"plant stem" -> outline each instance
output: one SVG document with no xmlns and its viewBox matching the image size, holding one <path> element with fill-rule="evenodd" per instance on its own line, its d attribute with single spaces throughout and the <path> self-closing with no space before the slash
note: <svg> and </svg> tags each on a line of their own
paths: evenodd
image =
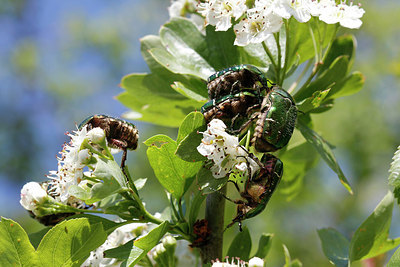
<svg viewBox="0 0 400 267">
<path fill-rule="evenodd" d="M 206 205 L 205 218 L 208 222 L 208 226 L 211 232 L 209 241 L 205 246 L 201 247 L 201 251 L 200 251 L 203 264 L 211 263 L 211 260 L 222 259 L 223 240 L 224 224 L 224 218 L 225 198 L 221 195 L 226 193 L 226 186 L 224 186 L 219 192 L 215 192 L 207 196 L 206 201 Z"/>
</svg>

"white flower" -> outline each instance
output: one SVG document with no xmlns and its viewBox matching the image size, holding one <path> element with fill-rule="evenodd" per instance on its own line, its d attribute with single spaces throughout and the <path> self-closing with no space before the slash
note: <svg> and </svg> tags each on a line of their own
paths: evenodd
<svg viewBox="0 0 400 267">
<path fill-rule="evenodd" d="M 83 201 L 78 200 L 69 194 L 68 190 L 71 185 L 79 185 L 79 183 L 83 181 L 83 171 L 85 160 L 89 157 L 87 150 L 81 150 L 81 146 L 83 142 L 87 138 L 87 126 L 85 126 L 81 129 L 76 131 L 72 134 L 67 134 L 72 140 L 68 143 L 64 144 L 63 149 L 60 153 L 62 155 L 58 159 L 58 171 L 50 171 L 48 177 L 51 181 L 49 183 L 49 194 L 57 201 L 63 204 L 73 204 L 77 207 L 82 207 L 85 205 Z M 80 204 L 76 206 L 78 202 Z"/>
<path fill-rule="evenodd" d="M 133 224 L 128 224 L 118 228 L 110 234 L 105 242 L 99 247 L 95 250 L 91 252 L 89 257 L 86 260 L 81 266 L 83 267 L 90 266 L 102 267 L 109 266 L 120 266 L 121 262 L 114 258 L 104 258 L 104 251 L 110 249 L 120 246 L 131 240 L 135 237 L 134 231 L 138 228 L 142 228 L 144 224 L 140 223 L 131 223 Z"/>
<path fill-rule="evenodd" d="M 193 0 L 179 0 L 175 1 L 172 1 L 171 5 L 172 6 L 168 7 L 168 11 L 171 18 L 176 17 L 184 16 L 190 11 L 195 10 L 195 8 L 197 1 Z"/>
<path fill-rule="evenodd" d="M 259 5 L 254 8 L 247 11 L 247 17 L 234 26 L 236 37 L 234 44 L 240 46 L 245 46 L 251 43 L 260 43 L 266 40 L 271 34 L 279 31 L 281 27 L 283 22 L 281 17 L 275 14 L 269 9 Z"/>
<path fill-rule="evenodd" d="M 99 127 L 98 127 L 91 129 L 87 134 L 87 139 L 88 137 L 89 141 L 95 144 L 99 144 L 104 141 L 106 136 L 105 135 L 105 131 Z"/>
<path fill-rule="evenodd" d="M 363 9 L 358 6 L 354 6 L 351 4 L 349 6 L 344 3 L 326 8 L 321 11 L 321 15 L 319 17 L 320 20 L 326 22 L 324 23 L 331 24 L 340 23 L 341 26 L 348 28 L 354 29 L 358 29 L 362 25 L 362 21 L 360 19 L 363 15 L 365 13 L 364 9 Z"/>
<path fill-rule="evenodd" d="M 311 1 L 309 4 L 309 10 L 311 15 L 314 16 L 318 17 L 319 16 L 325 11 L 331 9 L 331 8 L 336 6 L 336 4 L 334 0 L 311 0 Z"/>
<path fill-rule="evenodd" d="M 21 196 L 20 203 L 26 210 L 33 211 L 35 214 L 35 210 L 39 204 L 43 202 L 48 196 L 46 190 L 44 190 L 40 184 L 36 182 L 30 182 L 26 184 L 25 184 L 21 190 Z"/>
<path fill-rule="evenodd" d="M 230 135 L 226 132 L 226 126 L 220 119 L 213 119 L 208 125 L 207 129 L 203 134 L 202 143 L 197 148 L 198 152 L 213 162 L 213 165 L 210 170 L 215 178 L 223 178 L 236 168 L 239 171 L 247 172 L 248 167 L 243 168 L 243 161 L 247 165 L 249 163 L 253 175 L 258 166 L 256 163 L 253 167 L 253 160 L 248 157 L 248 152 L 239 145 L 238 137 Z"/>
<path fill-rule="evenodd" d="M 232 256 L 230 263 L 229 261 L 229 257 L 226 257 L 225 260 L 225 262 L 221 262 L 217 259 L 215 262 L 213 261 L 212 267 L 244 267 L 246 266 L 246 262 L 238 258 L 233 258 Z"/>
<path fill-rule="evenodd" d="M 241 17 L 243 13 L 247 10 L 246 0 L 209 0 L 204 3 L 199 3 L 197 7 L 198 12 L 205 17 L 206 24 L 214 25 L 216 27 L 216 31 L 225 31 L 229 29 L 232 25 L 231 20 L 233 18 L 236 20 Z"/>
<path fill-rule="evenodd" d="M 282 17 L 283 18 L 288 19 L 292 16 L 298 21 L 302 23 L 309 21 L 311 19 L 310 8 L 310 4 L 311 0 L 274 0 L 272 9 L 274 13 Z"/>
<path fill-rule="evenodd" d="M 264 266 L 264 262 L 261 258 L 255 257 L 254 256 L 251 260 L 250 258 L 249 265 L 247 266 L 252 267 L 262 267 Z"/>
</svg>

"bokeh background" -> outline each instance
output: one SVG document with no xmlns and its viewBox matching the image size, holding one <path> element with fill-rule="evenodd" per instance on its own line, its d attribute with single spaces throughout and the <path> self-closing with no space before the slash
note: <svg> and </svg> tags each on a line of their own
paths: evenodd
<svg viewBox="0 0 400 267">
<path fill-rule="evenodd" d="M 83 119 L 92 114 L 106 114 L 118 117 L 128 110 L 113 97 L 123 91 L 117 86 L 124 75 L 135 72 L 147 72 L 148 68 L 141 56 L 139 38 L 149 34 L 157 34 L 160 26 L 168 20 L 169 0 L 122 0 L 116 1 L 94 0 L 79 1 L 25 0 L 0 0 L 0 215 L 17 221 L 30 233 L 40 229 L 41 225 L 29 217 L 27 213 L 19 204 L 20 188 L 28 181 L 43 181 L 48 172 L 57 168 L 57 153 L 68 139 L 64 133 L 73 130 Z M 400 141 L 400 30 L 399 23 L 400 5 L 397 0 L 360 1 L 366 11 L 361 29 L 353 32 L 359 43 L 353 70 L 359 70 L 367 77 L 364 89 L 355 95 L 337 100 L 335 108 L 328 112 L 314 116 L 316 130 L 337 147 L 334 151 L 354 190 L 354 195 L 350 195 L 339 182 L 335 174 L 322 161 L 306 174 L 303 191 L 291 201 L 278 193 L 274 195 L 267 210 L 258 217 L 246 222 L 251 232 L 255 249 L 260 232 L 275 233 L 268 266 L 278 266 L 283 264 L 282 243 L 287 246 L 293 258 L 299 258 L 305 266 L 331 266 L 323 255 L 316 230 L 325 227 L 334 227 L 350 238 L 362 221 L 366 219 L 388 190 L 387 180 L 391 159 Z M 142 197 L 151 212 L 161 211 L 166 204 L 166 198 L 147 161 L 145 145 L 141 145 L 136 152 L 129 152 L 128 165 L 132 174 L 137 178 L 148 177 L 148 183 L 142 192 Z M 176 138 L 177 129 L 156 126 L 142 122 L 135 122 L 140 131 L 141 142 L 159 132 Z M 395 206 L 390 237 L 400 237 L 399 207 Z M 234 213 L 234 205 L 228 202 L 226 211 L 227 223 Z M 232 227 L 226 234 L 227 245 L 238 230 Z"/>
</svg>

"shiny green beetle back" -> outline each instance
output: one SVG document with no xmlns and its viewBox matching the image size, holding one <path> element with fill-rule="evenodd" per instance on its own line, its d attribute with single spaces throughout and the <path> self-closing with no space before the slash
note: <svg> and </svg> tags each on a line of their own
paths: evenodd
<svg viewBox="0 0 400 267">
<path fill-rule="evenodd" d="M 261 107 L 261 112 L 256 125 L 253 143 L 254 143 L 256 150 L 260 152 L 266 152 L 278 150 L 286 145 L 289 141 L 293 133 L 295 127 L 298 111 L 294 101 L 290 94 L 281 88 L 277 87 L 273 87 L 270 93 L 265 97 Z"/>
<path fill-rule="evenodd" d="M 208 82 L 207 87 L 208 89 L 209 99 L 218 99 L 222 97 L 227 95 L 231 95 L 241 91 L 252 91 L 256 93 L 261 97 L 262 92 L 268 90 L 268 81 L 264 75 L 259 69 L 254 66 L 250 65 L 243 64 L 241 65 L 233 66 L 225 69 L 221 71 L 217 72 L 209 77 L 207 81 Z"/>
</svg>

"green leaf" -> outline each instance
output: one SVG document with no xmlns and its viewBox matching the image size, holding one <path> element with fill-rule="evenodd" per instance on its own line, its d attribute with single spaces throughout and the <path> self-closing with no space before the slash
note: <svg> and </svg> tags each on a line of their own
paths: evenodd
<svg viewBox="0 0 400 267">
<path fill-rule="evenodd" d="M 154 92 L 154 88 L 164 88 L 172 90 L 170 86 L 174 83 L 174 81 L 156 74 L 132 74 L 124 77 L 121 82 L 121 87 L 127 91 L 116 97 L 120 102 L 129 108 L 141 114 L 133 119 L 138 120 L 143 120 L 154 124 L 172 127 L 178 127 L 181 122 L 189 112 L 200 108 L 202 104 L 196 101 L 190 100 L 183 96 L 172 98 L 168 95 L 157 94 Z M 207 92 L 205 84 L 203 89 Z"/>
<path fill-rule="evenodd" d="M 310 112 L 310 111 L 319 107 L 325 99 L 330 91 L 330 89 L 328 89 L 324 91 L 317 91 L 313 93 L 311 97 L 305 99 L 302 103 L 298 105 L 298 110 L 301 112 L 305 113 Z"/>
<path fill-rule="evenodd" d="M 349 60 L 349 69 L 347 70 L 351 70 L 350 69 L 354 60 L 355 53 L 356 47 L 356 41 L 354 36 L 353 35 L 345 34 L 347 35 L 343 35 L 339 36 L 334 40 L 326 57 L 324 63 L 321 68 L 320 71 L 321 72 L 325 71 L 334 61 L 334 60 L 340 56 L 347 56 Z"/>
<path fill-rule="evenodd" d="M 204 166 L 205 167 L 201 168 L 197 174 L 197 181 L 199 188 L 199 190 L 201 190 L 203 194 L 208 194 L 213 193 L 221 189 L 227 182 L 229 178 L 230 177 L 218 178 L 219 179 L 214 178 L 211 172 L 208 168 Z"/>
<path fill-rule="evenodd" d="M 184 138 L 194 131 L 203 130 L 205 126 L 205 120 L 203 114 L 199 112 L 190 112 L 185 118 L 179 128 L 177 140 L 178 145 Z"/>
<path fill-rule="evenodd" d="M 185 86 L 183 83 L 176 81 L 170 86 L 175 90 L 175 91 L 188 98 L 199 102 L 206 102 L 208 98 L 198 93 L 193 91 Z M 203 89 L 202 91 L 204 91 Z"/>
<path fill-rule="evenodd" d="M 291 260 L 291 257 L 289 251 L 285 245 L 283 245 L 284 252 L 285 258 L 285 263 L 284 267 L 302 267 L 302 263 L 297 259 Z"/>
<path fill-rule="evenodd" d="M 389 185 L 394 187 L 394 195 L 400 204 L 400 176 L 399 178 L 400 172 L 400 146 L 398 146 L 397 150 L 394 154 L 389 171 L 390 174 L 388 179 Z"/>
<path fill-rule="evenodd" d="M 78 266 L 82 264 L 89 255 L 91 251 L 95 249 L 105 242 L 107 235 L 103 228 L 101 223 L 91 224 L 88 219 L 84 218 L 74 219 L 62 222 L 51 229 L 45 236 L 39 246 L 37 251 L 42 265 L 45 266 Z"/>
<path fill-rule="evenodd" d="M 295 197 L 300 193 L 303 187 L 303 183 L 304 177 L 306 172 L 316 164 L 317 160 L 317 154 L 314 148 L 309 143 L 304 141 L 303 143 L 292 145 L 290 143 L 288 149 L 284 153 L 280 153 L 278 157 L 284 162 L 284 171 L 283 178 L 279 187 L 279 193 L 285 195 L 288 201 L 292 200 Z M 300 134 L 297 130 L 292 137 L 295 137 Z"/>
<path fill-rule="evenodd" d="M 302 134 L 309 143 L 314 146 L 314 147 L 331 169 L 337 174 L 340 181 L 343 185 L 351 194 L 353 193 L 348 181 L 343 172 L 338 164 L 336 159 L 328 143 L 324 139 L 311 129 L 304 124 L 301 119 L 299 119 L 296 126 L 301 132 Z"/>
<path fill-rule="evenodd" d="M 170 224 L 166 221 L 165 221 L 157 227 L 155 228 L 151 231 L 145 236 L 134 241 L 133 247 L 130 254 L 127 264 L 129 266 L 135 266 L 135 264 L 141 260 L 153 247 L 155 247 L 167 231 Z"/>
<path fill-rule="evenodd" d="M 66 220 L 76 219 L 80 218 L 84 218 L 88 220 L 88 222 L 92 225 L 99 223 L 101 223 L 103 227 L 103 230 L 108 234 L 109 234 L 122 225 L 124 224 L 118 223 L 117 223 L 106 218 L 89 214 L 77 214 L 67 218 Z"/>
<path fill-rule="evenodd" d="M 344 79 L 341 80 L 334 85 L 332 87 L 327 97 L 329 99 L 333 99 L 354 94 L 361 90 L 363 87 L 365 82 L 365 78 L 364 75 L 359 72 L 355 72 L 350 75 Z"/>
<path fill-rule="evenodd" d="M 342 79 L 346 76 L 348 67 L 349 61 L 347 56 L 341 56 L 337 58 L 334 61 L 327 70 L 322 73 L 312 82 L 305 87 L 300 88 L 298 92 L 294 95 L 294 99 L 299 102 L 307 98 L 312 96 L 314 92 L 318 91 L 322 91 L 327 89 L 331 87 Z"/>
<path fill-rule="evenodd" d="M 393 254 L 388 263 L 386 267 L 396 267 L 400 266 L 400 248 L 398 248 L 394 254 Z"/>
<path fill-rule="evenodd" d="M 149 51 L 154 48 L 164 49 L 164 47 L 159 36 L 148 35 L 150 36 L 146 36 L 140 40 L 141 44 L 141 52 L 152 73 L 156 75 L 159 79 L 164 81 L 168 81 L 168 86 L 161 86 L 150 88 L 153 93 L 162 96 L 166 98 L 182 99 L 182 96 L 189 97 L 191 95 L 197 95 L 202 98 L 207 99 L 208 95 L 206 87 L 205 82 L 197 77 L 189 75 L 176 74 L 170 71 L 166 68 L 158 63 L 152 56 Z M 185 92 L 177 91 L 173 88 L 175 83 L 179 83 L 190 92 Z M 171 86 L 173 90 L 171 90 Z"/>
<path fill-rule="evenodd" d="M 287 54 L 288 56 L 288 64 L 287 69 L 289 70 L 297 60 L 299 65 L 300 64 L 312 58 L 315 54 L 315 49 L 310 49 L 314 47 L 313 40 L 311 34 L 311 30 L 313 30 L 313 34 L 318 50 L 321 46 L 326 47 L 336 33 L 336 26 L 332 24 L 328 24 L 321 22 L 316 18 L 312 18 L 309 23 L 301 23 L 293 18 L 289 20 L 289 50 Z"/>
<path fill-rule="evenodd" d="M 107 258 L 113 258 L 123 261 L 128 259 L 130 254 L 133 247 L 134 240 L 130 240 L 123 245 L 107 250 L 104 251 L 104 257 Z"/>
<path fill-rule="evenodd" d="M 204 116 L 199 112 L 192 112 L 186 116 L 179 129 L 177 140 L 178 146 L 176 151 L 176 155 L 177 155 L 182 159 L 189 162 L 202 161 L 206 160 L 206 158 L 198 152 L 197 147 L 201 144 L 202 136 L 201 132 L 206 130 L 205 121 Z"/>
<path fill-rule="evenodd" d="M 262 259 L 266 257 L 269 251 L 272 244 L 272 239 L 274 235 L 273 234 L 269 234 L 263 233 L 260 237 L 258 247 L 258 249 L 256 253 L 253 257 L 257 257 Z"/>
<path fill-rule="evenodd" d="M 176 199 L 180 199 L 186 191 L 192 182 L 196 174 L 202 165 L 202 162 L 187 162 L 178 157 L 175 153 L 177 146 L 176 142 L 169 137 L 164 135 L 157 135 L 150 138 L 144 142 L 148 147 L 147 154 L 150 164 L 152 167 L 157 178 L 164 188 L 173 195 Z"/>
<path fill-rule="evenodd" d="M 400 244 L 400 238 L 392 239 L 388 239 L 389 231 L 391 222 L 393 205 L 394 203 L 393 193 L 389 192 L 387 194 L 375 209 L 373 213 L 366 219 L 356 231 L 350 243 L 350 261 L 353 262 L 355 261 L 374 257 L 393 249 Z"/>
<path fill-rule="evenodd" d="M 119 165 L 113 160 L 107 160 L 98 158 L 97 164 L 93 174 L 100 182 L 95 183 L 89 192 L 77 186 L 71 186 L 69 189 L 70 194 L 75 196 L 83 200 L 88 204 L 92 204 L 98 201 L 123 190 L 127 190 L 125 179 L 125 177 L 122 172 Z"/>
<path fill-rule="evenodd" d="M 0 228 L 0 249 L 1 253 L 0 262 L 0 266 L 40 266 L 38 256 L 35 252 L 34 248 L 30 242 L 28 236 L 22 227 L 17 223 L 9 219 L 1 217 Z"/>
<path fill-rule="evenodd" d="M 340 267 L 347 267 L 349 258 L 349 246 L 350 242 L 338 231 L 332 228 L 324 228 L 317 231 L 322 245 L 323 251 L 325 255 L 330 261 L 333 265 Z"/>
<path fill-rule="evenodd" d="M 240 232 L 236 235 L 231 244 L 228 250 L 227 255 L 229 257 L 237 257 L 241 259 L 241 260 L 248 261 L 250 256 L 251 246 L 251 237 L 249 231 L 246 226 L 244 227 L 242 232 Z"/>
<path fill-rule="evenodd" d="M 204 58 L 206 54 L 200 54 L 199 51 L 204 51 L 206 45 L 204 36 L 201 33 L 192 22 L 184 18 L 174 18 L 160 28 L 160 37 L 164 48 L 154 48 L 149 51 L 156 61 L 174 73 L 195 75 L 205 80 L 215 71 Z"/>
<path fill-rule="evenodd" d="M 42 239 L 45 235 L 51 228 L 52 227 L 46 227 L 37 232 L 29 234 L 29 239 L 34 248 L 37 249 L 38 246 Z M 70 216 L 69 218 L 71 218 Z"/>
</svg>

